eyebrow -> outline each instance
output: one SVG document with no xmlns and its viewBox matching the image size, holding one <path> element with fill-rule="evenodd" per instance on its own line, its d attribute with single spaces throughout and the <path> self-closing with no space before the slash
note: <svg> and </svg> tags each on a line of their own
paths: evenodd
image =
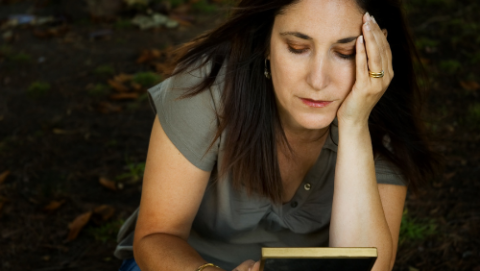
<svg viewBox="0 0 480 271">
<path fill-rule="evenodd" d="M 298 32 L 281 32 L 280 35 L 282 36 L 286 36 L 291 35 L 297 37 L 301 39 L 310 40 L 313 38 L 305 34 Z M 357 39 L 356 35 L 351 37 L 344 38 L 337 40 L 336 44 L 337 43 L 344 44 L 346 43 L 349 43 Z"/>
</svg>

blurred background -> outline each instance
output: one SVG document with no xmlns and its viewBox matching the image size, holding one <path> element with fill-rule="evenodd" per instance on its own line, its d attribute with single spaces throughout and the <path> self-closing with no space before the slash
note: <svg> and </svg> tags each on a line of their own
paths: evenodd
<svg viewBox="0 0 480 271">
<path fill-rule="evenodd" d="M 162 81 L 165 76 L 166 62 L 172 57 L 170 49 L 216 26 L 226 19 L 233 1 L 222 0 L 0 0 L 0 270 L 117 270 L 122 262 L 113 256 L 116 234 L 121 224 L 138 207 L 149 136 L 154 117 L 146 96 L 146 89 Z M 409 193 L 402 222 L 398 255 L 394 270 L 418 271 L 435 270 L 467 270 L 480 271 L 480 150 L 479 145 L 480 133 L 480 3 L 475 0 L 404 0 L 405 7 L 422 61 L 430 78 L 421 84 L 429 85 L 430 93 L 424 119 L 435 141 L 435 147 L 444 157 L 445 165 L 434 181 L 422 188 L 418 196 Z"/>
</svg>

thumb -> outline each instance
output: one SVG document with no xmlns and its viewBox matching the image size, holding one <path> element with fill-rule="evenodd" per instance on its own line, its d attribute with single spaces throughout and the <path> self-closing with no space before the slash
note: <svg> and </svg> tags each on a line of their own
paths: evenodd
<svg viewBox="0 0 480 271">
<path fill-rule="evenodd" d="M 260 261 L 257 261 L 253 266 L 248 269 L 248 271 L 260 271 Z"/>
</svg>

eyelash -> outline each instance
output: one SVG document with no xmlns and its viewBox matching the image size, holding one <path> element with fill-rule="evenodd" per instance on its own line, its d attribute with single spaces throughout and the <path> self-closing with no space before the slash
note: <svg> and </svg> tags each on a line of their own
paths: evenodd
<svg viewBox="0 0 480 271">
<path fill-rule="evenodd" d="M 307 49 L 295 49 L 289 46 L 288 47 L 289 52 L 293 53 L 294 54 L 300 54 L 304 53 Z M 338 57 L 342 58 L 343 59 L 353 59 L 355 56 L 355 52 L 354 54 L 346 55 L 338 53 L 336 53 Z"/>
</svg>

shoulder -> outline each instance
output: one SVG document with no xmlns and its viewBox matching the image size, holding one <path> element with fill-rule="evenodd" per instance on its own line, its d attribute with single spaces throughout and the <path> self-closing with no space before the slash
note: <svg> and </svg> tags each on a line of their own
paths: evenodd
<svg viewBox="0 0 480 271">
<path fill-rule="evenodd" d="M 209 147 L 215 137 L 218 127 L 218 109 L 219 107 L 221 84 L 215 83 L 209 88 L 189 97 L 183 97 L 204 80 L 209 74 L 211 64 L 199 61 L 188 68 L 183 72 L 178 73 L 168 78 L 159 84 L 149 89 L 148 92 L 150 103 L 168 137 L 177 148 L 188 160 L 201 169 L 206 170 L 211 170 L 216 159 L 217 144 L 212 145 L 212 148 Z"/>
</svg>

